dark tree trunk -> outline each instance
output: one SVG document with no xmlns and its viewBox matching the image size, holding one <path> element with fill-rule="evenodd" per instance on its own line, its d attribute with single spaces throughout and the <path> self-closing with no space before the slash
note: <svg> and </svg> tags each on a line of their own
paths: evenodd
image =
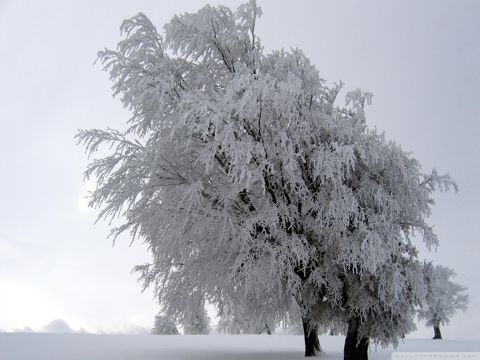
<svg viewBox="0 0 480 360">
<path fill-rule="evenodd" d="M 368 354 L 369 338 L 359 338 L 360 318 L 351 318 L 348 323 L 348 328 L 344 348 L 344 360 L 368 360 Z"/>
<path fill-rule="evenodd" d="M 439 324 L 435 324 L 437 325 L 434 325 L 434 338 L 432 339 L 440 339 L 441 341 L 442 337 Z"/>
<path fill-rule="evenodd" d="M 309 320 L 305 318 L 302 318 L 302 322 L 304 334 L 305 348 L 305 356 L 310 357 L 317 356 L 318 353 L 321 352 L 321 349 L 318 337 L 318 325 L 311 324 Z"/>
</svg>

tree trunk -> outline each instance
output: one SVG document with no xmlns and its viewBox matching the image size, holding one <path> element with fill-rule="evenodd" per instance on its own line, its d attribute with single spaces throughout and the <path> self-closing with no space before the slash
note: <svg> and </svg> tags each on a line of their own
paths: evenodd
<svg viewBox="0 0 480 360">
<path fill-rule="evenodd" d="M 439 324 L 435 324 L 434 327 L 434 338 L 432 339 L 440 339 L 441 341 L 442 337 Z"/>
<path fill-rule="evenodd" d="M 318 337 L 318 325 L 314 325 L 310 323 L 309 319 L 302 318 L 302 322 L 304 334 L 305 348 L 305 356 L 310 357 L 317 356 L 318 353 L 321 352 L 321 349 Z"/>
<path fill-rule="evenodd" d="M 353 318 L 349 320 L 348 325 L 347 335 L 345 340 L 344 351 L 344 360 L 368 360 L 368 354 L 369 338 L 359 338 L 360 318 Z"/>
</svg>

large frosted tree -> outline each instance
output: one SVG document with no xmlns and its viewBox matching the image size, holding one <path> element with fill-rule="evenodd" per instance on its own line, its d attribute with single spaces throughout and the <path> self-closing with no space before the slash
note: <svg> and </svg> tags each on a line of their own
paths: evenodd
<svg viewBox="0 0 480 360">
<path fill-rule="evenodd" d="M 364 106 L 371 96 L 359 90 L 348 93 L 345 106 L 338 106 L 336 100 L 341 85 L 327 86 L 306 56 L 298 49 L 265 54 L 254 29 L 260 10 L 253 0 L 234 11 L 224 7 L 205 7 L 194 13 L 173 17 L 162 36 L 144 14 L 140 14 L 123 22 L 121 29 L 124 38 L 115 50 L 103 50 L 98 56 L 113 81 L 113 92 L 133 114 L 125 130 L 81 130 L 77 137 L 91 155 L 103 144 L 111 149 L 110 155 L 92 160 L 85 175 L 96 178 L 97 186 L 91 197 L 91 206 L 101 208 L 99 219 L 122 218 L 124 224 L 112 230 L 114 237 L 125 232 L 146 242 L 153 256 L 153 262 L 136 267 L 146 286 L 153 286 L 165 313 L 181 321 L 197 304 L 187 299 L 204 299 L 216 305 L 223 317 L 251 314 L 262 323 L 279 324 L 294 308 L 300 310 L 305 338 L 305 354 L 310 357 L 320 350 L 317 334 L 319 324 L 349 323 L 345 357 L 367 352 L 369 339 L 385 343 L 394 342 L 407 327 L 414 304 L 422 294 L 415 271 L 415 250 L 410 241 L 411 232 L 420 231 L 428 245 L 436 244 L 436 238 L 425 221 L 433 202 L 432 193 L 437 187 L 449 187 L 451 180 L 434 172 L 425 175 L 416 160 L 366 126 Z"/>
<path fill-rule="evenodd" d="M 424 272 L 425 281 L 427 288 L 427 294 L 422 307 L 418 313 L 420 318 L 426 320 L 426 325 L 434 327 L 434 339 L 442 339 L 440 326 L 448 324 L 455 313 L 460 310 L 467 310 L 468 298 L 465 287 L 451 280 L 456 275 L 453 270 L 447 267 L 430 263 L 426 263 L 423 268 Z"/>
</svg>

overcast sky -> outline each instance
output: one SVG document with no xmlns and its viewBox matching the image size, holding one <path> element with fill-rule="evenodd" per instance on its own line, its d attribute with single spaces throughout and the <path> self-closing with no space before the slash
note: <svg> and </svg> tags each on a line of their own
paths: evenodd
<svg viewBox="0 0 480 360">
<path fill-rule="evenodd" d="M 112 99 L 108 77 L 94 61 L 98 50 L 114 46 L 120 38 L 119 27 L 122 20 L 142 10 L 160 29 L 174 14 L 194 11 L 207 3 L 203 0 L 149 1 L 44 1 L 0 0 L 0 112 L 1 130 L 0 155 L 0 329 L 10 331 L 27 327 L 38 330 L 56 318 L 64 319 L 71 328 L 95 332 L 139 332 L 141 328 L 150 328 L 158 307 L 149 290 L 143 293 L 131 270 L 134 265 L 149 260 L 142 243 L 129 246 L 129 239 L 124 237 L 112 248 L 107 223 L 94 224 L 95 212 L 88 210 L 82 197 L 90 186 L 81 179 L 87 160 L 81 148 L 76 146 L 73 138 L 78 128 L 120 127 L 129 116 L 117 99 Z M 456 280 L 469 288 L 470 302 L 468 311 L 455 317 L 443 333 L 446 338 L 480 340 L 480 283 L 478 279 L 480 216 L 480 144 L 480 1 L 368 1 L 291 1 L 257 0 L 264 12 L 258 24 L 258 33 L 266 50 L 300 47 L 317 67 L 321 76 L 329 82 L 344 81 L 347 89 L 361 88 L 374 93 L 373 103 L 367 110 L 367 122 L 381 130 L 420 160 L 426 170 L 436 167 L 440 172 L 449 172 L 460 186 L 460 192 L 439 195 L 431 220 L 440 239 L 440 246 L 435 254 L 423 251 L 422 255 L 455 269 L 458 274 Z M 421 327 L 413 336 L 430 337 L 432 330 Z M 235 9 L 242 1 L 219 2 Z"/>
</svg>

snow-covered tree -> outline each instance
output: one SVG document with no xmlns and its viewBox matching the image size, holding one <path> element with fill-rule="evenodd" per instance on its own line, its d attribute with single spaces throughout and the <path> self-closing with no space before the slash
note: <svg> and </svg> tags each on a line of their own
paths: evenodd
<svg viewBox="0 0 480 360">
<path fill-rule="evenodd" d="M 185 322 L 183 325 L 185 335 L 206 335 L 210 333 L 210 328 L 209 321 L 208 317 L 205 312 L 188 312 L 185 318 Z"/>
<path fill-rule="evenodd" d="M 217 330 L 219 333 L 230 334 L 260 334 L 265 333 L 269 335 L 273 333 L 274 329 L 272 325 L 267 321 L 248 321 L 252 318 L 249 315 L 247 318 L 243 317 L 231 316 L 223 315 L 225 316 L 220 317 L 219 321 L 217 325 Z"/>
<path fill-rule="evenodd" d="M 219 320 L 217 324 L 216 331 L 221 334 L 232 334 L 234 335 L 243 334 L 244 328 L 242 320 L 234 317 L 232 316 L 228 316 L 224 315 L 219 318 Z"/>
<path fill-rule="evenodd" d="M 417 259 L 417 251 L 410 238 L 413 234 L 418 233 L 429 247 L 436 246 L 438 241 L 426 219 L 430 214 L 433 201 L 432 194 L 436 189 L 445 190 L 456 186 L 448 176 L 440 176 L 435 170 L 428 174 L 422 173 L 420 164 L 396 144 L 385 140 L 383 136 L 371 131 L 367 131 L 356 141 L 359 151 L 366 151 L 356 159 L 356 167 L 348 181 L 357 205 L 356 211 L 351 218 L 347 231 L 347 237 L 338 243 L 337 260 L 345 261 L 343 274 L 341 308 L 344 309 L 348 327 L 345 348 L 345 358 L 367 358 L 368 343 L 370 339 L 383 345 L 391 343 L 396 344 L 400 336 L 414 329 L 415 308 L 420 304 L 425 295 L 421 266 Z"/>
<path fill-rule="evenodd" d="M 136 267 L 146 286 L 154 286 L 164 312 L 185 324 L 180 318 L 196 311 L 197 303 L 188 301 L 192 296 L 216 304 L 221 315 L 255 314 L 273 324 L 281 323 L 295 304 L 300 312 L 305 338 L 305 354 L 312 357 L 320 348 L 317 337 L 319 324 L 342 321 L 349 324 L 349 342 L 368 346 L 369 339 L 386 343 L 395 341 L 399 332 L 405 330 L 411 306 L 421 294 L 421 289 L 409 289 L 408 282 L 415 287 L 415 250 L 409 239 L 413 231 L 419 231 L 430 246 L 437 240 L 425 220 L 433 203 L 432 192 L 437 188 L 452 185 L 450 179 L 436 173 L 424 174 L 416 160 L 366 126 L 364 106 L 372 96 L 359 90 L 349 93 L 344 108 L 335 104 L 341 85 L 327 86 L 307 57 L 298 49 L 265 54 L 255 31 L 256 21 L 261 12 L 253 0 L 235 10 L 207 6 L 194 13 L 173 17 L 162 36 L 144 14 L 140 14 L 123 22 L 121 29 L 125 36 L 116 51 L 104 50 L 98 54 L 113 82 L 113 91 L 133 114 L 126 130 L 81 130 L 77 136 L 91 155 L 102 145 L 110 146 L 111 155 L 93 160 L 86 171 L 86 177 L 96 177 L 97 186 L 91 197 L 91 206 L 101 208 L 99 219 L 123 218 L 125 222 L 111 232 L 115 237 L 127 231 L 135 238 L 144 239 L 153 256 L 153 262 Z M 350 355 L 356 352 L 357 346 L 346 348 Z M 385 336 L 381 329 L 391 329 Z"/>
<path fill-rule="evenodd" d="M 182 318 L 183 329 L 184 335 L 205 335 L 210 333 L 210 319 L 207 313 L 203 299 L 194 297 L 188 299 L 189 304 L 185 307 Z"/>
<path fill-rule="evenodd" d="M 187 335 L 208 334 L 210 333 L 210 320 L 205 307 L 205 295 L 196 288 L 193 284 L 188 286 L 178 278 L 178 283 L 175 283 L 175 279 L 173 277 L 169 280 L 174 282 L 169 285 L 171 291 L 168 294 L 169 298 L 164 300 L 166 303 L 161 303 L 162 307 L 162 312 L 166 314 L 169 318 L 175 319 L 176 323 L 181 324 L 183 328 L 183 333 Z M 176 306 L 167 306 L 171 301 Z"/>
<path fill-rule="evenodd" d="M 425 281 L 427 288 L 427 293 L 424 304 L 418 313 L 420 319 L 426 320 L 426 325 L 434 327 L 434 339 L 442 339 L 440 325 L 447 325 L 454 314 L 459 310 L 466 311 L 468 302 L 468 295 L 465 293 L 467 289 L 463 286 L 450 280 L 456 275 L 454 271 L 447 267 L 439 265 L 434 265 L 430 262 L 424 264 L 424 271 Z"/>
<path fill-rule="evenodd" d="M 151 330 L 151 333 L 155 335 L 179 335 L 179 333 L 174 321 L 166 316 L 162 315 L 156 315 L 155 318 L 154 322 L 154 326 Z"/>
</svg>

